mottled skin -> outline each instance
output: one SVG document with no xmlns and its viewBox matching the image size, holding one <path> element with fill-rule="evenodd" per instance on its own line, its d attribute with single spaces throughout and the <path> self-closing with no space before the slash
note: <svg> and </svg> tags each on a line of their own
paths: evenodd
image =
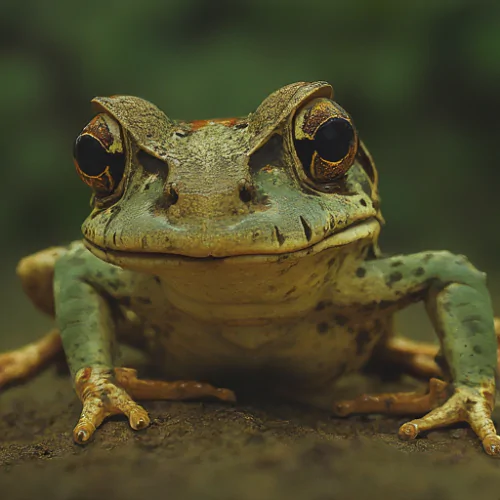
<svg viewBox="0 0 500 500">
<path fill-rule="evenodd" d="M 108 414 L 125 413 L 134 429 L 149 424 L 147 413 L 131 398 L 177 398 L 210 395 L 226 400 L 234 399 L 231 391 L 193 382 L 169 383 L 137 380 L 129 369 L 115 369 L 115 338 L 144 349 L 168 380 L 199 380 L 232 388 L 264 382 L 266 388 L 291 398 L 328 408 L 337 413 L 373 411 L 411 414 L 433 410 L 426 416 L 403 425 L 400 436 L 414 439 L 419 431 L 460 421 L 469 421 L 490 455 L 498 455 L 500 442 L 490 417 L 494 402 L 497 355 L 492 310 L 484 276 L 463 258 L 444 251 L 382 257 L 376 245 L 381 225 L 375 166 L 363 145 L 355 139 L 344 159 L 335 166 L 337 178 L 324 181 L 331 168 L 316 157 L 309 171 L 298 157 L 296 140 L 314 137 L 315 117 L 304 112 L 305 106 L 350 121 L 349 115 L 331 100 L 332 88 L 324 82 L 292 84 L 273 93 L 248 118 L 190 122 L 173 122 L 152 104 L 128 95 L 94 99 L 97 109 L 115 128 L 106 145 L 125 155 L 124 177 L 83 178 L 94 188 L 93 211 L 83 225 L 84 239 L 67 247 L 49 250 L 23 260 L 19 269 L 28 292 L 44 312 L 54 311 L 66 357 L 84 408 L 73 436 L 84 443 Z M 392 394 L 346 402 L 333 402 L 333 385 L 342 374 L 358 370 L 374 359 L 389 365 L 404 365 L 409 372 L 426 377 L 441 376 L 447 383 L 432 379 L 429 395 Z M 442 347 L 438 366 L 433 360 L 435 350 L 393 337 L 392 314 L 417 301 L 424 301 Z M 121 128 L 121 143 L 113 142 Z"/>
</svg>

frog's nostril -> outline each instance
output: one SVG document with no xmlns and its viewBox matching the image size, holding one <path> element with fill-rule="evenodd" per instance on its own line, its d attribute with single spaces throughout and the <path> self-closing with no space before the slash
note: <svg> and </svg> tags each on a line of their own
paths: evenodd
<svg viewBox="0 0 500 500">
<path fill-rule="evenodd" d="M 165 188 L 164 195 L 162 198 L 161 205 L 163 209 L 167 209 L 171 206 L 176 204 L 179 198 L 178 189 L 176 183 L 169 183 Z"/>
<path fill-rule="evenodd" d="M 239 196 L 242 202 L 247 203 L 248 203 L 253 200 L 255 193 L 255 189 L 253 185 L 247 181 L 246 180 L 242 180 L 239 184 Z"/>
</svg>

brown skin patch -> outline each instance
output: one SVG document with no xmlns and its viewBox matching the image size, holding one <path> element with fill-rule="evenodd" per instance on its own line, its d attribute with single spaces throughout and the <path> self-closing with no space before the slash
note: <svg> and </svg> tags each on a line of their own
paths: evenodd
<svg viewBox="0 0 500 500">
<path fill-rule="evenodd" d="M 188 123 L 192 131 L 198 130 L 212 124 L 219 124 L 224 126 L 229 127 L 237 126 L 237 128 L 245 128 L 242 126 L 245 122 L 241 118 L 235 117 L 230 118 L 207 119 L 201 120 L 195 120 Z"/>
</svg>

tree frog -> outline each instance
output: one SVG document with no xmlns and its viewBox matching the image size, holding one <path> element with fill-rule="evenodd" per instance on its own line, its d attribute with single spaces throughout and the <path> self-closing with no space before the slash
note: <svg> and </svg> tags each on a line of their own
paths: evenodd
<svg viewBox="0 0 500 500">
<path fill-rule="evenodd" d="M 136 402 L 145 399 L 181 399 L 210 397 L 233 402 L 237 387 L 261 384 L 277 395 L 325 408 L 337 415 L 372 412 L 419 416 L 400 427 L 400 438 L 411 440 L 423 431 L 463 421 L 468 422 L 490 455 L 500 455 L 500 441 L 490 416 L 494 406 L 497 349 L 492 308 L 484 276 L 463 257 L 441 250 L 384 257 L 376 244 L 383 221 L 380 210 L 377 170 L 348 113 L 333 100 L 333 88 L 326 82 L 300 82 L 283 87 L 267 97 L 253 113 L 241 118 L 188 121 L 173 121 L 158 108 L 142 98 L 120 95 L 93 99 L 96 115 L 75 140 L 74 157 L 78 177 L 92 189 L 91 213 L 82 226 L 83 239 L 64 247 L 50 248 L 21 260 L 17 269 L 25 290 L 37 307 L 55 318 L 56 328 L 37 342 L 0 356 L 0 385 L 28 377 L 63 349 L 83 410 L 73 433 L 76 443 L 86 443 L 108 415 L 125 414 L 133 430 L 147 427 L 150 421 L 147 411 Z M 429 392 L 367 395 L 348 401 L 335 401 L 335 381 L 374 362 L 386 370 L 397 369 L 430 380 Z M 440 348 L 414 342 L 394 334 L 393 315 L 416 301 L 423 301 L 439 340 Z M 145 350 L 151 363 L 164 374 L 160 380 L 142 380 L 134 369 L 116 366 L 117 341 Z"/>
</svg>

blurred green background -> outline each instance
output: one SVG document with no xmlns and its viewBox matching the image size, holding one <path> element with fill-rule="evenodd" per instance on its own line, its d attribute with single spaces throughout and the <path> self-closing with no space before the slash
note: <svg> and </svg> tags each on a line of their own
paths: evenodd
<svg viewBox="0 0 500 500">
<path fill-rule="evenodd" d="M 499 1 L 430 1 L 410 2 L 372 1 L 208 0 L 45 2 L 3 2 L 0 17 L 0 64 L 1 162 L 0 233 L 2 253 L 0 273 L 3 319 L 0 347 L 18 345 L 21 330 L 32 339 L 31 324 L 38 330 L 45 326 L 21 294 L 14 269 L 17 258 L 46 246 L 64 243 L 79 237 L 79 227 L 88 212 L 89 191 L 75 174 L 71 156 L 73 140 L 91 116 L 89 101 L 93 96 L 126 93 L 144 97 L 160 106 L 170 117 L 190 119 L 248 114 L 273 90 L 298 80 L 327 80 L 334 85 L 337 100 L 352 114 L 361 134 L 375 158 L 380 174 L 384 213 L 388 222 L 381 243 L 387 252 L 411 252 L 426 249 L 447 249 L 468 255 L 479 268 L 488 272 L 494 297 L 500 297 L 500 247 L 498 185 L 500 180 L 499 143 L 500 89 L 500 14 Z"/>
</svg>

